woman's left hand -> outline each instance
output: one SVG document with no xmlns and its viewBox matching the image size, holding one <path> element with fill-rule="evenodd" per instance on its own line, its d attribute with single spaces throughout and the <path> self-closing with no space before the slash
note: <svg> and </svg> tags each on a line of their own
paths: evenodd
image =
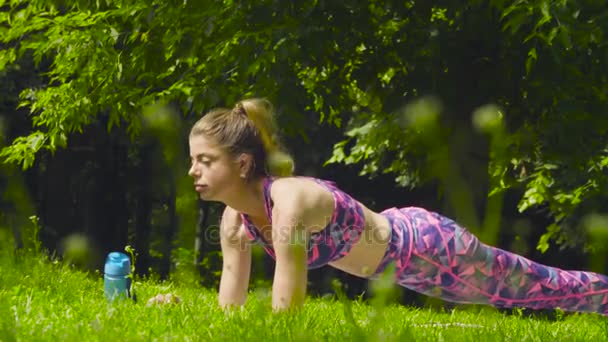
<svg viewBox="0 0 608 342">
<path fill-rule="evenodd" d="M 178 304 L 182 302 L 181 298 L 176 295 L 169 293 L 167 294 L 159 294 L 153 297 L 148 300 L 146 306 L 149 307 L 153 305 L 159 305 L 164 304 L 162 305 L 173 304 Z"/>
</svg>

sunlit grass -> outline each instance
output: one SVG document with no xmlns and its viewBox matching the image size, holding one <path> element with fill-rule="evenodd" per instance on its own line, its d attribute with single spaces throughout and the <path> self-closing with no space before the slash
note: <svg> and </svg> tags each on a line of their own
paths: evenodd
<svg viewBox="0 0 608 342">
<path fill-rule="evenodd" d="M 26 253 L 17 258 L 4 247 L 0 258 L 0 341 L 114 341 L 142 341 L 165 340 L 188 341 L 215 340 L 298 340 L 421 341 L 598 341 L 608 340 L 608 320 L 602 316 L 589 314 L 565 315 L 555 320 L 503 314 L 490 307 L 473 306 L 455 310 L 449 313 L 428 309 L 416 309 L 398 305 L 378 306 L 362 302 L 332 299 L 310 298 L 302 310 L 294 313 L 273 314 L 270 308 L 269 292 L 265 290 L 253 291 L 244 309 L 226 313 L 217 308 L 217 292 L 196 286 L 196 282 L 182 279 L 164 283 L 154 280 L 141 280 L 136 283 L 138 302 L 126 301 L 109 304 L 104 299 L 102 274 L 85 273 L 59 262 L 53 262 L 32 253 Z M 146 307 L 146 300 L 159 293 L 175 293 L 183 299 L 180 304 Z"/>
</svg>

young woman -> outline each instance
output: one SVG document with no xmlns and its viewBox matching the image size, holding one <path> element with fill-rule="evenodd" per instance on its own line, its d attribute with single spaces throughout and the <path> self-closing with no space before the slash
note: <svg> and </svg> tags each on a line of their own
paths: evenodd
<svg viewBox="0 0 608 342">
<path fill-rule="evenodd" d="M 608 277 L 591 272 L 567 271 L 539 264 L 518 255 L 483 244 L 476 237 L 453 221 L 436 213 L 417 207 L 393 208 L 377 213 L 369 209 L 330 182 L 314 178 L 290 176 L 294 164 L 276 142 L 271 103 L 262 99 L 247 99 L 230 109 L 215 109 L 203 116 L 192 128 L 189 139 L 191 162 L 189 173 L 193 178 L 195 189 L 203 200 L 223 202 L 226 206 L 221 221 L 220 231 L 223 266 L 219 291 L 219 303 L 223 308 L 244 304 L 247 295 L 251 264 L 251 240 L 260 243 L 276 262 L 272 291 L 273 309 L 280 310 L 301 305 L 304 301 L 307 281 L 307 269 L 328 265 L 360 277 L 374 277 L 383 271 L 389 263 L 394 263 L 396 283 L 409 289 L 453 302 L 487 304 L 499 307 L 525 307 L 535 309 L 559 308 L 563 310 L 608 314 Z"/>
</svg>

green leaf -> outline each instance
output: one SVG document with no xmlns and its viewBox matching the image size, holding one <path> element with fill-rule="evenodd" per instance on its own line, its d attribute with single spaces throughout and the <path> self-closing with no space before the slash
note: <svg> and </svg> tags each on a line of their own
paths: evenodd
<svg viewBox="0 0 608 342">
<path fill-rule="evenodd" d="M 547 227 L 547 232 L 545 233 L 540 237 L 536 247 L 537 250 L 541 251 L 541 253 L 545 253 L 548 249 L 550 246 L 550 240 L 556 238 L 558 234 L 560 231 L 560 227 L 556 224 L 554 223 Z"/>
<path fill-rule="evenodd" d="M 4 70 L 5 69 L 7 65 L 12 64 L 16 59 L 17 58 L 16 53 L 14 48 L 8 48 L 10 49 L 0 50 L 0 71 Z"/>
</svg>

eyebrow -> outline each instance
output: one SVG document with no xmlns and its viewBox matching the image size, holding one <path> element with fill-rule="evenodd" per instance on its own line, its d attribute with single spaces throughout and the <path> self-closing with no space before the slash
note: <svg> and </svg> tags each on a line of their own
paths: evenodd
<svg viewBox="0 0 608 342">
<path fill-rule="evenodd" d="M 216 156 L 211 154 L 203 153 L 199 153 L 199 154 L 192 156 L 191 157 L 191 158 L 195 158 L 202 157 L 213 159 L 217 157 Z"/>
</svg>

